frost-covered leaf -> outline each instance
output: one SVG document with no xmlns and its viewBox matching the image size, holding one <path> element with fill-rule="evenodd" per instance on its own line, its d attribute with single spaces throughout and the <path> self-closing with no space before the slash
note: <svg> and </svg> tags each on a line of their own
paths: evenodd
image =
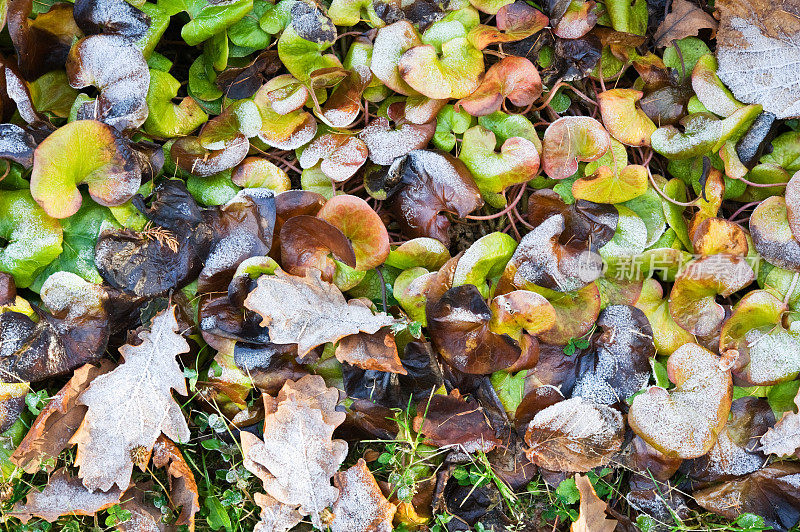
<svg viewBox="0 0 800 532">
<path fill-rule="evenodd" d="M 185 378 L 175 356 L 189 351 L 189 345 L 179 333 L 174 306 L 153 317 L 151 330 L 138 333 L 142 342 L 136 346 L 128 344 L 119 349 L 125 361 L 112 371 L 95 379 L 79 398 L 79 403 L 88 406 L 86 417 L 71 442 L 79 445 L 75 463 L 79 466 L 84 485 L 91 489 L 109 490 L 115 484 L 123 489 L 128 487 L 134 464 L 133 455 L 142 447 L 148 454 L 162 433 L 172 440 L 187 442 L 190 436 L 189 428 L 179 405 L 172 396 L 172 389 L 183 395 L 187 394 Z"/>
<path fill-rule="evenodd" d="M 760 450 L 766 454 L 774 454 L 780 457 L 790 456 L 795 454 L 800 446 L 800 413 L 790 411 L 784 413 L 781 419 L 761 437 L 760 441 L 761 445 Z M 794 401 L 796 406 L 800 407 L 800 394 L 799 392 Z"/>
<path fill-rule="evenodd" d="M 332 510 L 335 517 L 330 524 L 331 532 L 389 532 L 393 531 L 392 520 L 398 508 L 384 497 L 373 475 L 362 457 L 357 464 L 342 472 L 334 474 L 334 484 L 340 490 L 339 498 L 334 504 Z"/>
<path fill-rule="evenodd" d="M 792 0 L 722 0 L 714 6 L 721 12 L 720 28 L 717 37 L 717 59 L 719 63 L 717 74 L 741 102 L 762 104 L 765 110 L 773 113 L 779 118 L 800 117 L 800 88 L 796 81 L 800 73 L 800 6 Z"/>
<path fill-rule="evenodd" d="M 244 303 L 245 307 L 259 313 L 263 319 L 262 324 L 269 328 L 271 342 L 279 344 L 297 344 L 300 357 L 315 347 L 328 342 L 334 342 L 347 336 L 361 332 L 373 334 L 382 327 L 392 325 L 397 320 L 383 313 L 375 314 L 363 306 L 348 305 L 339 289 L 321 279 L 318 271 L 312 271 L 307 277 L 298 277 L 278 271 L 273 275 L 260 276 L 255 290 L 249 294 Z"/>
<path fill-rule="evenodd" d="M 29 492 L 25 503 L 18 502 L 14 507 L 10 515 L 17 518 L 26 523 L 34 516 L 53 522 L 62 515 L 92 515 L 119 502 L 122 494 L 118 488 L 113 488 L 106 492 L 98 490 L 91 491 L 83 485 L 80 478 L 70 476 L 66 469 L 62 468 L 54 473 L 43 490 L 39 492 L 34 488 Z"/>
<path fill-rule="evenodd" d="M 528 426 L 525 439 L 529 447 L 525 452 L 530 460 L 541 467 L 556 471 L 584 472 L 609 462 L 611 458 L 621 447 L 625 429 L 625 425 L 620 412 L 608 406 L 596 404 L 582 397 L 575 397 L 552 405 L 538 412 Z"/>
</svg>

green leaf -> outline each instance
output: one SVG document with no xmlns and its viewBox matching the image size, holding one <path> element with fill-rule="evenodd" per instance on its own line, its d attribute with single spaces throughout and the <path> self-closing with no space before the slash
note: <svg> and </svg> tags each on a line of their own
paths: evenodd
<svg viewBox="0 0 800 532">
<path fill-rule="evenodd" d="M 150 24 L 146 33 L 135 44 L 142 52 L 146 60 L 150 57 L 170 22 L 170 15 L 157 5 L 149 2 L 146 2 L 137 7 L 150 18 Z"/>
<path fill-rule="evenodd" d="M 526 371 L 521 371 L 514 374 L 504 370 L 493 373 L 490 378 L 492 385 L 505 409 L 508 414 L 513 417 L 514 413 L 524 397 Z"/>
<path fill-rule="evenodd" d="M 233 528 L 230 517 L 222 504 L 218 498 L 214 496 L 210 496 L 205 498 L 205 506 L 208 514 L 207 517 L 208 524 L 214 531 L 219 530 L 224 527 L 228 532 L 232 532 Z"/>
<path fill-rule="evenodd" d="M 305 39 L 299 36 L 294 28 L 290 26 L 283 31 L 277 45 L 279 57 L 289 72 L 297 79 L 301 81 L 309 80 L 310 74 L 316 70 L 342 66 L 335 55 L 321 53 L 330 48 L 332 43 L 328 42 L 317 43 Z"/>
<path fill-rule="evenodd" d="M 432 140 L 435 146 L 441 150 L 449 152 L 455 147 L 456 141 L 456 135 L 462 134 L 475 124 L 475 118 L 465 111 L 461 110 L 456 111 L 453 105 L 447 104 L 438 113 L 436 119 L 436 131 Z"/>
<path fill-rule="evenodd" d="M 231 171 L 229 170 L 217 174 L 205 177 L 200 177 L 192 175 L 187 178 L 186 187 L 195 200 L 204 205 L 209 206 L 221 205 L 227 202 L 236 195 L 240 188 L 234 185 L 231 179 Z"/>
<path fill-rule="evenodd" d="M 564 504 L 571 505 L 577 503 L 580 499 L 580 493 L 578 489 L 574 478 L 569 478 L 560 482 L 555 491 L 556 494 Z"/>
<path fill-rule="evenodd" d="M 152 135 L 166 138 L 187 135 L 208 120 L 208 116 L 192 97 L 184 97 L 178 105 L 171 101 L 176 98 L 181 85 L 179 81 L 167 72 L 159 70 L 150 70 L 150 84 L 146 100 L 149 110 L 148 116 L 143 126 L 145 131 Z"/>
<path fill-rule="evenodd" d="M 99 235 L 106 228 L 120 227 L 114 218 L 110 210 L 86 199 L 76 214 L 62 221 L 63 235 L 63 251 L 37 278 L 32 288 L 37 293 L 46 279 L 55 272 L 64 271 L 75 273 L 87 281 L 92 283 L 101 284 L 103 280 L 95 266 L 94 259 L 96 242 Z"/>
<path fill-rule="evenodd" d="M 263 30 L 259 24 L 259 20 L 262 16 L 273 8 L 273 5 L 265 0 L 253 0 L 253 9 L 240 20 L 228 28 L 228 36 L 233 44 L 242 47 L 247 47 L 257 49 L 262 49 L 268 47 L 271 41 L 271 35 Z"/>
<path fill-rule="evenodd" d="M 186 43 L 192 46 L 199 44 L 215 35 L 220 33 L 240 20 L 253 9 L 253 0 L 237 0 L 217 5 L 210 3 L 206 0 L 167 0 L 171 4 L 183 3 L 191 19 L 181 30 L 181 35 Z M 160 0 L 159 5 L 163 5 Z"/>
</svg>

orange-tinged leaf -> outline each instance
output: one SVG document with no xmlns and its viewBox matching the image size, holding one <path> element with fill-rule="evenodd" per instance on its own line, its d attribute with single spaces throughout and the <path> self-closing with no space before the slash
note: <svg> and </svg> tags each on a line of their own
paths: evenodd
<svg viewBox="0 0 800 532">
<path fill-rule="evenodd" d="M 575 478 L 576 485 L 580 493 L 579 519 L 571 524 L 571 532 L 614 532 L 618 521 L 611 519 L 607 519 L 605 511 L 607 504 L 598 497 L 592 485 L 587 476 L 583 475 L 576 475 Z"/>
<path fill-rule="evenodd" d="M 194 515 L 200 510 L 198 488 L 192 472 L 179 449 L 174 443 L 162 434 L 158 439 L 153 449 L 153 463 L 155 467 L 166 468 L 168 474 L 172 501 L 176 506 L 181 507 L 181 513 L 175 522 L 175 526 L 187 525 L 191 532 L 195 529 Z"/>
<path fill-rule="evenodd" d="M 397 373 L 405 375 L 407 371 L 403 367 L 397 351 L 397 347 L 393 336 L 388 328 L 384 328 L 373 334 L 360 333 L 342 338 L 337 345 L 335 353 L 337 360 L 351 364 L 364 369 Z"/>
<path fill-rule="evenodd" d="M 334 484 L 339 490 L 339 498 L 333 505 L 334 518 L 330 525 L 331 532 L 389 532 L 393 530 L 392 521 L 397 508 L 385 498 L 373 475 L 362 457 L 357 464 L 342 472 L 334 474 Z"/>
</svg>

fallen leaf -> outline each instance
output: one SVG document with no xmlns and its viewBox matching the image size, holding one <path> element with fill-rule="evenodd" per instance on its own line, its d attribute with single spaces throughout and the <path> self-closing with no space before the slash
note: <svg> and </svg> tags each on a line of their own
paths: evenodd
<svg viewBox="0 0 800 532">
<path fill-rule="evenodd" d="M 296 526 L 302 519 L 302 515 L 292 506 L 281 503 L 269 495 L 261 493 L 255 493 L 254 498 L 255 502 L 261 509 L 260 516 L 261 520 L 254 528 L 253 532 L 284 532 Z"/>
<path fill-rule="evenodd" d="M 288 381 L 276 399 L 265 396 L 266 415 L 263 429 L 264 437 L 263 441 L 253 434 L 244 431 L 240 432 L 245 467 L 261 479 L 269 498 L 260 497 L 263 514 L 269 522 L 260 522 L 258 530 L 267 530 L 270 522 L 286 527 L 299 515 L 310 515 L 315 526 L 321 528 L 321 512 L 334 503 L 339 497 L 339 490 L 330 485 L 330 480 L 347 455 L 346 441 L 332 439 L 333 431 L 345 420 L 345 413 L 332 410 L 338 401 L 338 390 L 325 387 L 323 379 L 318 376 L 307 376 L 296 382 Z M 277 530 L 287 530 L 278 526 Z"/>
<path fill-rule="evenodd" d="M 454 447 L 468 453 L 481 451 L 487 453 L 501 443 L 488 421 L 483 409 L 475 399 L 465 400 L 457 390 L 452 390 L 449 395 L 434 395 L 428 400 L 421 401 L 417 407 L 417 414 L 413 421 L 414 430 L 424 435 L 426 444 L 441 447 Z"/>
<path fill-rule="evenodd" d="M 397 507 L 385 498 L 363 458 L 358 460 L 357 464 L 342 472 L 334 474 L 334 484 L 340 490 L 339 499 L 334 503 L 333 508 L 334 519 L 330 524 L 331 532 L 389 532 L 393 531 L 392 522 Z"/>
<path fill-rule="evenodd" d="M 620 412 L 608 406 L 594 403 L 582 397 L 575 397 L 565 401 L 561 401 L 538 412 L 528 426 L 525 439 L 530 448 L 525 450 L 530 461 L 544 468 L 555 471 L 570 471 L 583 472 L 608 463 L 612 455 L 621 448 L 625 426 Z"/>
<path fill-rule="evenodd" d="M 770 428 L 760 439 L 761 446 L 760 451 L 766 454 L 774 454 L 782 457 L 795 454 L 800 446 L 800 414 L 790 411 L 784 413 L 780 420 L 775 423 L 774 427 Z M 794 403 L 800 408 L 800 391 L 794 399 Z"/>
<path fill-rule="evenodd" d="M 148 457 L 158 437 L 163 433 L 172 440 L 186 442 L 190 437 L 190 432 L 182 410 L 171 394 L 172 389 L 185 396 L 187 392 L 185 378 L 175 356 L 189 351 L 189 345 L 177 331 L 178 325 L 175 315 L 176 306 L 173 306 L 153 317 L 151 330 L 138 333 L 142 343 L 136 346 L 128 344 L 118 349 L 125 361 L 111 372 L 97 377 L 79 397 L 78 402 L 89 407 L 85 419 L 70 442 L 79 445 L 75 462 L 80 468 L 80 475 L 85 486 L 90 489 L 108 490 L 115 484 L 123 489 L 128 487 L 134 464 L 133 456 L 143 447 Z M 137 463 L 142 469 L 145 464 Z"/>
<path fill-rule="evenodd" d="M 82 422 L 87 410 L 86 406 L 78 404 L 78 398 L 89 385 L 96 376 L 106 373 L 112 369 L 113 363 L 105 359 L 99 367 L 87 364 L 77 369 L 71 378 L 57 394 L 53 396 L 34 421 L 23 440 L 15 450 L 10 460 L 29 474 L 36 473 L 43 465 L 48 472 L 55 468 L 55 460 L 63 450 L 70 446 L 69 441 Z"/>
<path fill-rule="evenodd" d="M 673 41 L 692 36 L 697 36 L 701 29 L 711 29 L 713 38 L 717 30 L 718 24 L 711 15 L 689 0 L 673 0 L 671 10 L 658 27 L 654 35 L 655 47 L 668 47 Z"/>
<path fill-rule="evenodd" d="M 732 92 L 737 99 L 745 103 L 760 103 L 765 110 L 775 114 L 780 119 L 800 117 L 800 86 L 797 82 L 800 72 L 800 7 L 795 0 L 720 0 L 716 5 L 722 15 L 717 41 L 718 76 Z"/>
<path fill-rule="evenodd" d="M 363 369 L 398 373 L 403 375 L 407 374 L 398 355 L 397 348 L 394 337 L 391 333 L 389 328 L 383 328 L 373 334 L 360 333 L 342 338 L 337 345 L 335 353 L 337 360 L 351 364 Z"/>
<path fill-rule="evenodd" d="M 607 504 L 598 497 L 592 485 L 587 476 L 583 475 L 575 475 L 575 482 L 580 494 L 580 503 L 578 520 L 572 523 L 570 530 L 573 532 L 613 532 L 617 524 L 616 520 L 606 518 L 606 512 Z"/>
<path fill-rule="evenodd" d="M 92 515 L 119 502 L 122 494 L 119 489 L 114 488 L 106 492 L 95 490 L 91 491 L 84 486 L 80 478 L 70 476 L 66 469 L 62 468 L 54 473 L 42 491 L 38 491 L 34 488 L 29 492 L 25 503 L 18 502 L 9 515 L 18 518 L 25 524 L 34 516 L 52 522 L 62 515 Z"/>
<path fill-rule="evenodd" d="M 121 508 L 131 513 L 130 519 L 117 524 L 116 529 L 120 532 L 166 532 L 168 526 L 161 521 L 162 515 L 161 511 L 151 502 L 145 500 L 145 494 L 152 486 L 149 484 L 139 484 L 137 483 L 128 488 L 122 496 Z"/>
<path fill-rule="evenodd" d="M 244 303 L 245 307 L 258 313 L 263 318 L 262 326 L 268 326 L 271 342 L 278 344 L 298 343 L 298 355 L 302 357 L 315 347 L 324 343 L 337 341 L 347 336 L 361 332 L 376 333 L 380 328 L 394 324 L 397 320 L 384 313 L 373 314 L 370 310 L 362 306 L 348 305 L 340 290 L 332 284 L 322 280 L 318 271 L 312 270 L 306 277 L 297 277 L 277 270 L 275 275 L 264 275 L 259 278 L 256 289 L 248 295 Z"/>
<path fill-rule="evenodd" d="M 194 516 L 200 509 L 198 488 L 192 472 L 179 449 L 172 441 L 162 434 L 158 439 L 153 448 L 153 464 L 159 468 L 165 468 L 169 476 L 169 481 L 172 503 L 177 507 L 181 507 L 181 512 L 175 522 L 175 526 L 187 525 L 190 531 L 194 531 L 195 527 Z"/>
</svg>

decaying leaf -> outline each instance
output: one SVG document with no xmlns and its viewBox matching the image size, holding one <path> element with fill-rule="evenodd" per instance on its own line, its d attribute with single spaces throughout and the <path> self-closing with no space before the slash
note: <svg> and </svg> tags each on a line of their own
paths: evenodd
<svg viewBox="0 0 800 532">
<path fill-rule="evenodd" d="M 424 435 L 426 443 L 440 447 L 453 446 L 470 453 L 479 451 L 488 452 L 496 447 L 500 442 L 488 422 L 482 407 L 473 399 L 465 400 L 457 390 L 453 390 L 449 395 L 434 395 L 428 400 L 421 401 L 417 409 L 417 415 L 414 420 L 414 429 Z"/>
<path fill-rule="evenodd" d="M 721 12 L 720 30 L 717 39 L 717 58 L 719 65 L 717 74 L 738 100 L 747 103 L 757 103 L 780 118 L 800 117 L 800 87 L 796 82 L 800 72 L 800 61 L 796 60 L 800 52 L 800 6 L 792 0 L 722 0 L 715 5 Z"/>
<path fill-rule="evenodd" d="M 660 47 L 669 46 L 672 41 L 691 36 L 695 36 L 703 29 L 708 29 L 715 33 L 718 24 L 711 15 L 689 0 L 672 0 L 670 13 L 664 19 L 654 34 L 655 46 Z"/>
<path fill-rule="evenodd" d="M 339 342 L 335 350 L 336 358 L 341 362 L 345 362 L 359 367 L 363 369 L 403 374 L 407 374 L 397 353 L 397 346 L 389 328 L 384 328 L 373 334 L 360 333 L 344 337 Z"/>
<path fill-rule="evenodd" d="M 185 379 L 175 357 L 189 350 L 189 345 L 179 333 L 174 306 L 153 317 L 150 331 L 139 332 L 141 343 L 135 346 L 128 344 L 119 349 L 125 361 L 114 370 L 96 378 L 80 396 L 78 402 L 88 407 L 86 417 L 71 441 L 79 446 L 75 462 L 80 468 L 80 475 L 85 486 L 91 489 L 109 490 L 114 484 L 123 489 L 128 487 L 134 465 L 145 466 L 140 463 L 134 464 L 133 456 L 141 446 L 149 454 L 162 432 L 172 440 L 186 442 L 190 436 L 188 425 L 180 407 L 171 394 L 172 389 L 185 396 L 187 392 Z"/>
<path fill-rule="evenodd" d="M 580 494 L 580 500 L 579 515 L 577 521 L 573 522 L 571 526 L 571 532 L 612 532 L 616 529 L 617 521 L 606 517 L 605 509 L 608 505 L 599 498 L 587 476 L 579 474 L 575 476 L 575 482 Z"/>
<path fill-rule="evenodd" d="M 375 314 L 363 306 L 348 305 L 338 288 L 322 280 L 318 271 L 312 271 L 303 278 L 278 271 L 273 275 L 266 275 L 259 278 L 256 289 L 250 293 L 244 303 L 245 307 L 258 313 L 263 318 L 262 325 L 269 328 L 271 342 L 279 344 L 298 344 L 298 355 L 303 356 L 316 346 L 329 342 L 334 342 L 347 336 L 361 332 L 372 334 L 377 332 L 380 328 L 394 324 L 397 320 L 383 313 Z"/>
<path fill-rule="evenodd" d="M 107 491 L 90 490 L 84 486 L 80 478 L 70 476 L 66 470 L 62 468 L 54 472 L 45 488 L 40 492 L 34 489 L 29 492 L 25 503 L 18 502 L 10 514 L 25 523 L 35 516 L 52 522 L 62 515 L 92 515 L 119 502 L 122 494 L 118 488 L 113 488 Z"/>
<path fill-rule="evenodd" d="M 194 531 L 194 516 L 200 509 L 198 488 L 191 469 L 176 445 L 162 434 L 154 444 L 152 457 L 154 466 L 167 469 L 171 494 L 171 500 L 177 507 L 181 507 L 181 513 L 175 522 L 175 526 L 188 525 L 190 531 Z"/>
<path fill-rule="evenodd" d="M 784 413 L 781 419 L 761 437 L 760 441 L 761 445 L 760 450 L 766 454 L 774 454 L 778 456 L 789 456 L 795 454 L 800 446 L 800 413 L 790 411 Z M 800 408 L 800 391 L 794 400 L 795 404 Z"/>
</svg>

